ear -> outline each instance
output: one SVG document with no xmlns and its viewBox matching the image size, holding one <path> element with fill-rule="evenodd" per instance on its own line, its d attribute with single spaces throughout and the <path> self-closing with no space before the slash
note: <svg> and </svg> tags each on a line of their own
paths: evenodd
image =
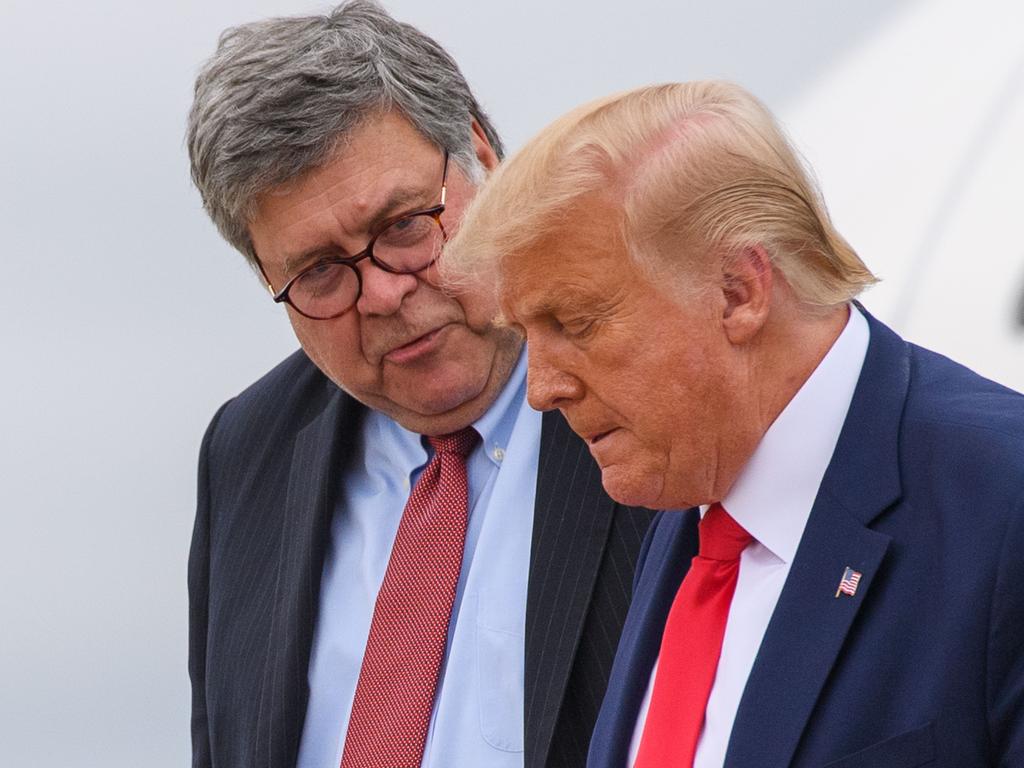
<svg viewBox="0 0 1024 768">
<path fill-rule="evenodd" d="M 476 155 L 487 172 L 493 171 L 498 165 L 500 161 L 489 141 L 484 130 L 477 120 L 474 118 L 471 124 L 472 140 Z"/>
<path fill-rule="evenodd" d="M 730 341 L 737 345 L 746 344 L 758 334 L 767 320 L 772 298 L 774 274 L 769 256 L 761 245 L 744 248 L 740 253 L 726 258 L 723 264 L 722 287 L 724 302 L 722 320 L 723 326 Z"/>
</svg>

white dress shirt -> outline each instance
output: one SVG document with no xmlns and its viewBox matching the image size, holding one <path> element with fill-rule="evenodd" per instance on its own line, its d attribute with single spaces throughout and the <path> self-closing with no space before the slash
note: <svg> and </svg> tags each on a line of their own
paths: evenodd
<svg viewBox="0 0 1024 768">
<path fill-rule="evenodd" d="M 707 705 L 705 721 L 695 755 L 694 768 L 722 768 L 737 709 L 763 637 L 786 580 L 822 480 L 836 446 L 860 373 L 869 342 L 868 322 L 853 305 L 847 325 L 819 365 L 767 431 L 726 497 L 720 501 L 728 512 L 754 539 L 741 556 L 737 585 L 729 611 L 718 668 Z M 630 749 L 629 766 L 635 765 L 657 671 L 656 662 L 639 713 Z"/>
</svg>

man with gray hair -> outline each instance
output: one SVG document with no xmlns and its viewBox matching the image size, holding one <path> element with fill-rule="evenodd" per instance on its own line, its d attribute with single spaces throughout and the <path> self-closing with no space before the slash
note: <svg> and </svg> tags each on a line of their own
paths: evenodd
<svg viewBox="0 0 1024 768">
<path fill-rule="evenodd" d="M 651 86 L 588 104 L 548 127 L 496 173 L 472 204 L 442 266 L 464 281 L 478 274 L 497 287 L 505 322 L 525 334 L 529 345 L 529 401 L 538 409 L 559 409 L 591 448 L 609 494 L 620 502 L 662 509 L 644 544 L 627 621 L 590 749 L 589 768 L 878 768 L 882 766 L 968 768 L 1024 765 L 1024 397 L 901 339 L 854 300 L 875 278 L 833 225 L 812 179 L 769 112 L 741 87 L 717 81 Z"/>
<path fill-rule="evenodd" d="M 525 403 L 525 365 L 519 336 L 490 322 L 495 310 L 489 295 L 451 297 L 437 289 L 436 260 L 483 176 L 498 164 L 502 144 L 452 59 L 430 38 L 361 0 L 320 16 L 268 20 L 228 30 L 198 77 L 187 133 L 193 177 L 211 217 L 224 237 L 245 255 L 275 300 L 285 306 L 302 349 L 220 409 L 206 433 L 200 459 L 198 508 L 189 565 L 193 764 L 202 767 L 345 768 L 410 766 L 498 768 L 582 765 L 629 600 L 628 581 L 648 519 L 639 510 L 623 510 L 601 491 L 599 469 L 559 416 L 535 414 Z"/>
</svg>

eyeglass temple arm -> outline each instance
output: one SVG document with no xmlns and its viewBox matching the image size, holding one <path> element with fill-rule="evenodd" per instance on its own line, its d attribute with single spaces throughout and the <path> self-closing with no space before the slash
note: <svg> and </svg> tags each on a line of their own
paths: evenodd
<svg viewBox="0 0 1024 768">
<path fill-rule="evenodd" d="M 269 278 L 266 273 L 258 257 L 254 256 L 255 262 L 261 276 L 268 291 L 272 297 L 276 298 L 276 293 Z"/>
<path fill-rule="evenodd" d="M 447 176 L 449 168 L 450 155 L 448 150 L 444 149 L 444 160 L 441 189 L 440 194 L 440 205 L 444 206 L 446 202 L 447 180 Z"/>
</svg>

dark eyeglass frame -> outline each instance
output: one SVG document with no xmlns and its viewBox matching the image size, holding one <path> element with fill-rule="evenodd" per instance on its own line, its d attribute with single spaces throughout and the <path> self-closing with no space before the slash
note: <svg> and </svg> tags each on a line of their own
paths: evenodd
<svg viewBox="0 0 1024 768">
<path fill-rule="evenodd" d="M 391 274 L 413 274 L 423 271 L 436 262 L 439 254 L 426 264 L 413 270 L 395 268 L 377 259 L 373 253 L 373 247 L 379 236 L 395 224 L 404 220 L 424 216 L 434 219 L 441 232 L 442 244 L 447 242 L 448 236 L 441 219 L 446 207 L 447 174 L 449 167 L 449 152 L 445 148 L 440 196 L 440 202 L 434 206 L 402 213 L 384 220 L 376 227 L 365 248 L 353 256 L 336 257 L 319 260 L 309 265 L 287 281 L 280 291 L 275 292 L 261 262 L 257 259 L 257 266 L 275 303 L 287 303 L 297 312 L 305 317 L 315 320 L 324 320 L 336 318 L 346 313 L 357 303 L 362 291 L 362 273 L 355 266 L 358 262 L 368 259 L 378 268 Z M 293 303 L 289 295 L 290 290 L 295 283 L 309 272 L 331 264 L 338 264 L 350 267 L 356 276 L 358 286 L 353 302 L 337 313 L 323 317 L 309 315 Z"/>
</svg>

